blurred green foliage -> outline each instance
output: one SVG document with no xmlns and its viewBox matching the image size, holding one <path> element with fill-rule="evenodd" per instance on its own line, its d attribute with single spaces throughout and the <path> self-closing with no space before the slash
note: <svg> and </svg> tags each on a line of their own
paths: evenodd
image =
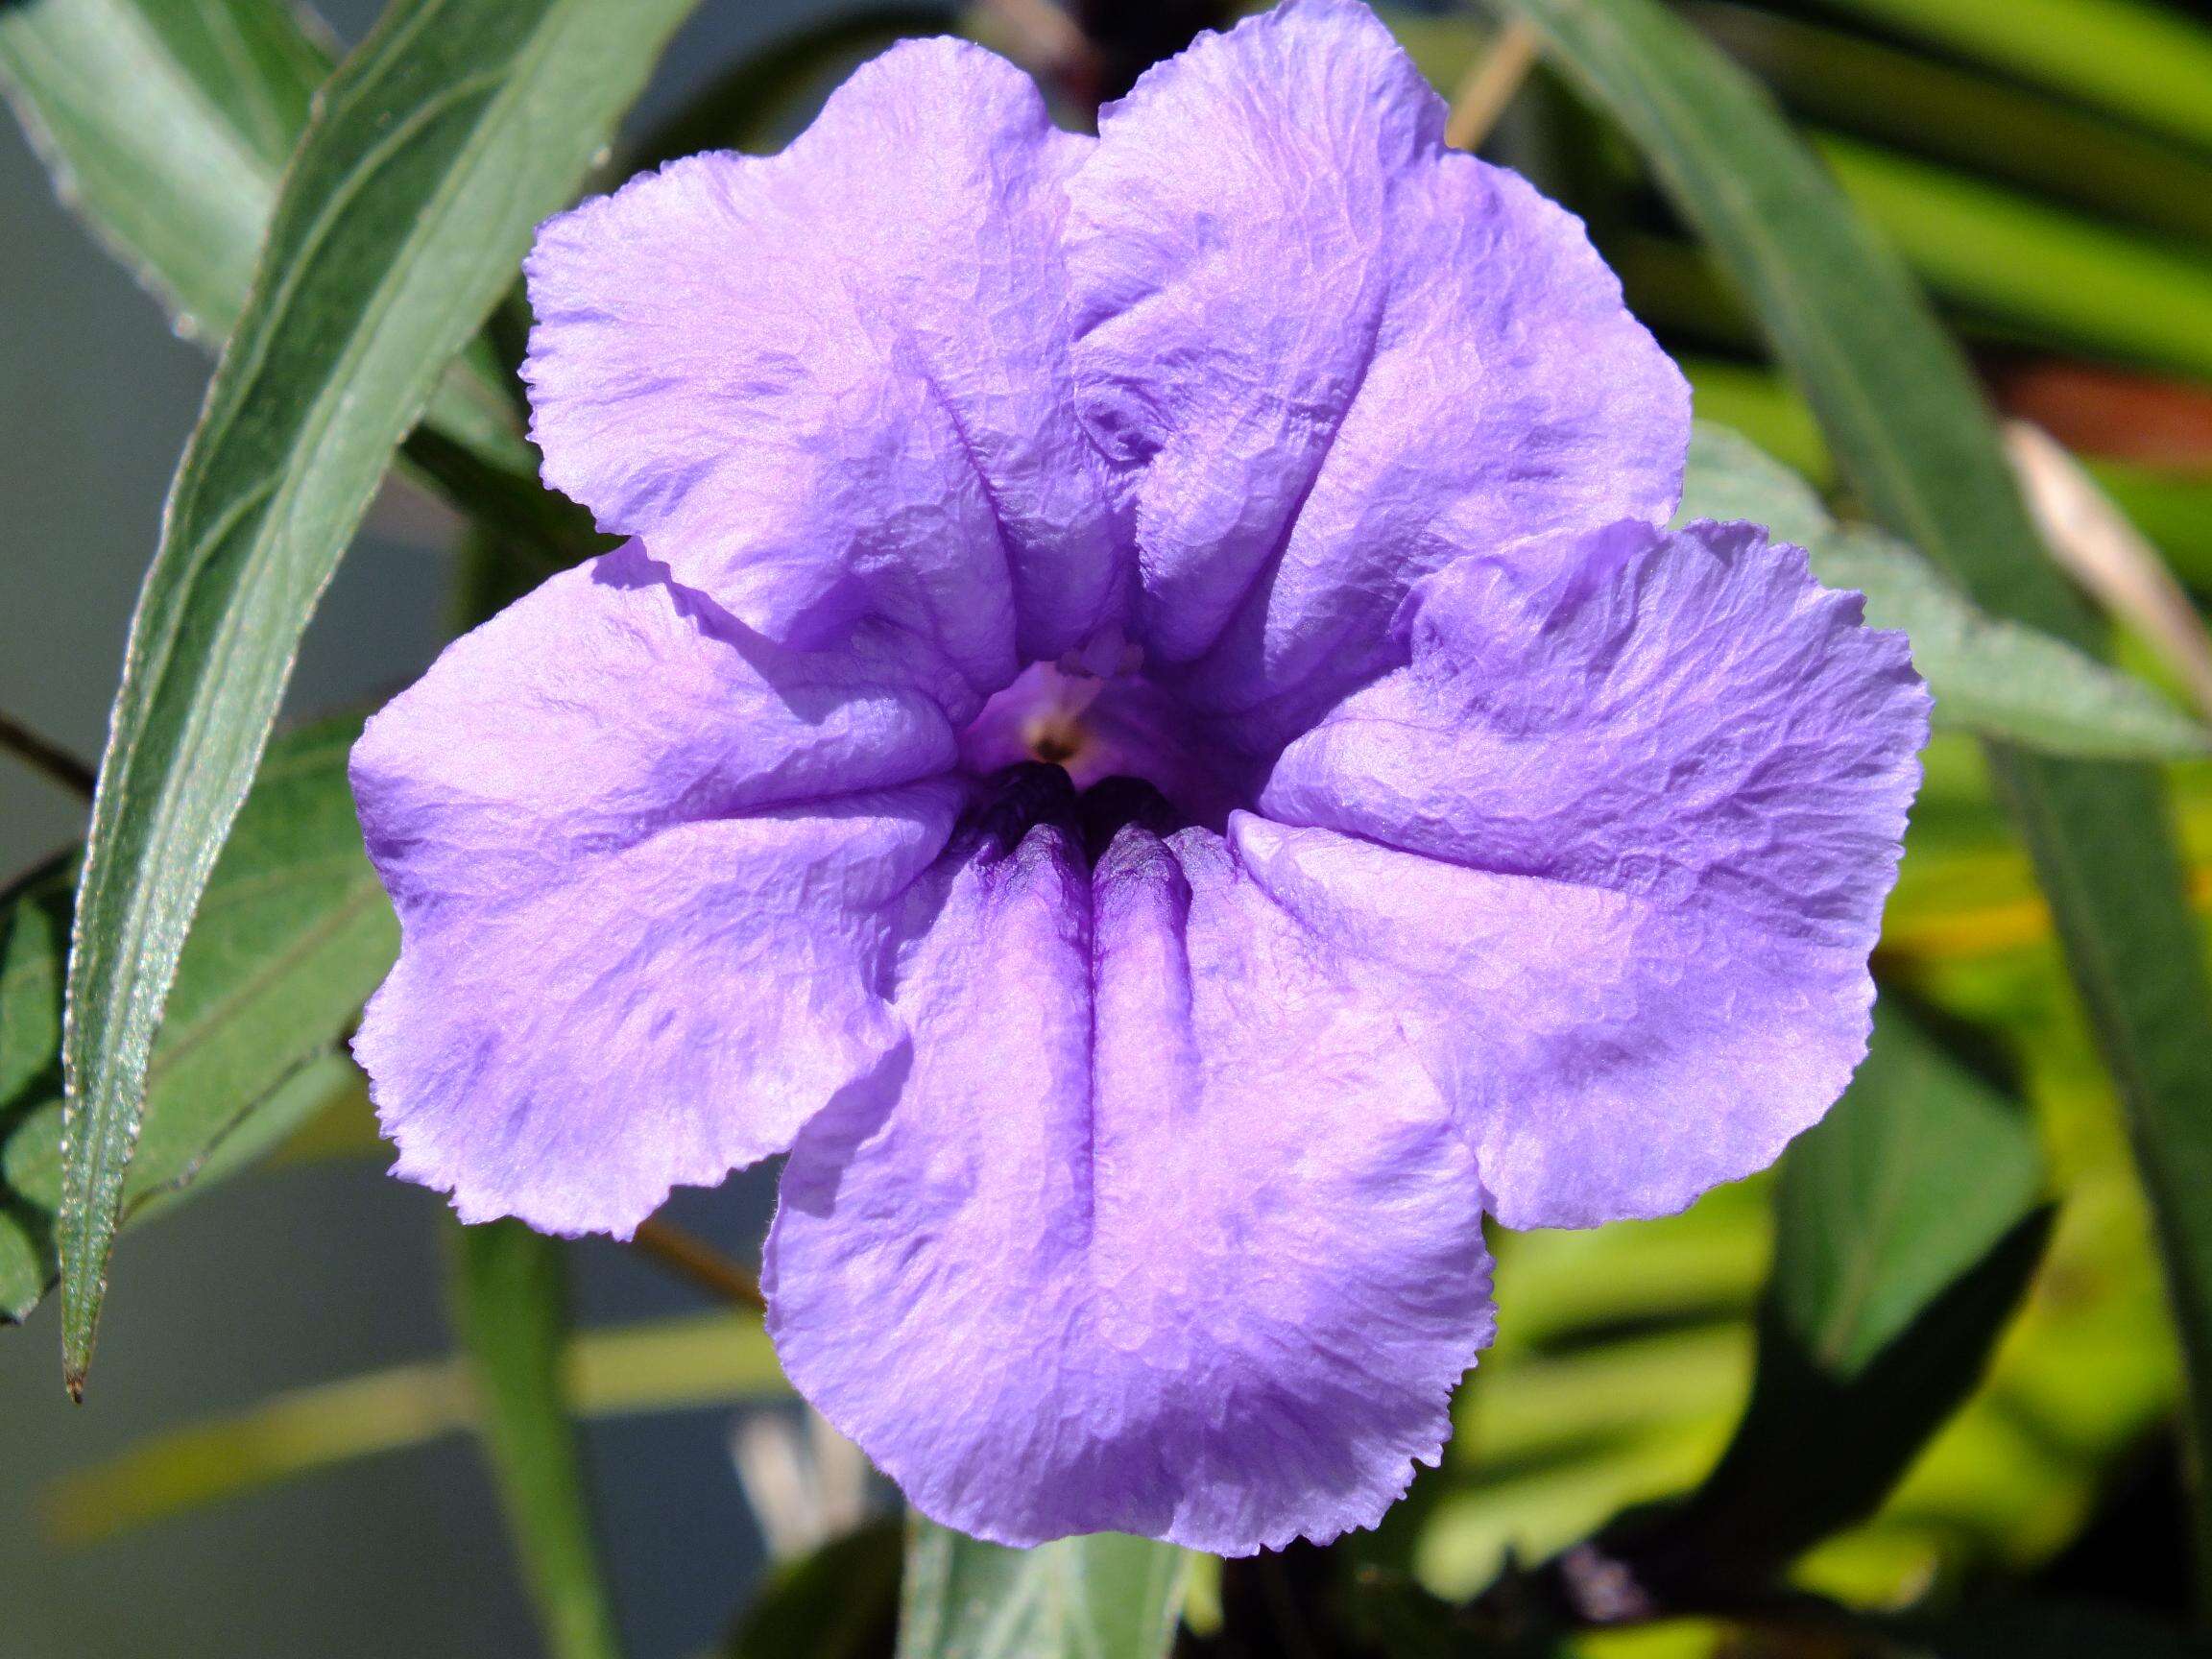
<svg viewBox="0 0 2212 1659">
<path fill-rule="evenodd" d="M 1886 997 L 1875 1054 L 1832 1119 L 1762 1176 L 1665 1220 L 1497 1238 L 1503 1329 L 1457 1400 L 1448 1455 L 1376 1532 L 1264 1564 L 1194 1563 L 1180 1640 L 1195 1653 L 1311 1653 L 1554 1652 L 1606 1659 L 1860 1653 L 2186 1652 L 2177 1570 L 2115 1615 L 2064 1599 L 2108 1586 L 2069 1556 L 2177 1553 L 2178 1519 L 2121 1502 L 2179 1474 L 2173 1431 L 2185 1384 L 2151 1214 L 2109 1067 L 2112 1035 L 2085 1018 L 2035 866 L 2006 805 L 2018 792 L 1969 732 L 2080 754 L 2084 733 L 2130 755 L 2186 754 L 2203 713 L 2154 637 L 2111 620 L 2119 664 L 2071 735 L 2032 720 L 2084 641 L 2042 638 L 2044 670 L 1935 663 L 1938 624 L 1900 612 L 1956 727 L 1934 741 L 1876 965 Z M 1672 10 L 1706 41 L 1679 62 L 1736 60 L 1761 78 L 1865 224 L 1927 287 L 2001 415 L 2045 425 L 2079 455 L 2194 594 L 2212 597 L 2212 23 L 2150 0 L 1693 0 Z M 736 1405 L 782 1387 L 754 1314 L 563 1334 L 558 1244 L 493 1234 L 470 1242 L 456 1272 L 462 1357 L 305 1389 L 154 1441 L 56 1491 L 52 1524 L 84 1542 L 266 1484 L 469 1428 L 491 1446 L 556 1651 L 615 1650 L 564 1415 Z M 394 946 L 343 803 L 343 722 L 278 740 L 198 910 L 153 1076 L 130 1201 L 177 1201 L 293 1138 L 290 1157 L 358 1155 L 376 1145 L 340 1037 Z M 331 57 L 313 22 L 274 2 L 228 0 L 204 13 L 152 0 L 36 0 L 0 11 L 0 78 L 84 215 L 180 321 L 218 340 L 243 309 L 261 230 L 301 182 L 283 174 Z M 1876 511 L 1853 436 L 1805 399 L 1772 305 L 1613 117 L 1550 65 L 1538 69 L 1484 147 L 1582 213 L 1638 310 L 1680 355 L 1720 445 L 1743 444 L 1728 512 L 1802 529 L 1816 556 Z M 907 1653 L 1158 1653 L 1183 1586 L 1179 1554 L 1115 1539 L 1022 1556 L 922 1527 L 906 1553 Z M 51 1284 L 61 1155 L 57 1062 L 73 862 L 26 876 L 0 909 L 0 1303 L 19 1318 Z M 460 355 L 401 459 L 476 519 L 464 620 L 592 545 L 571 511 L 532 485 L 510 409 L 512 346 L 497 318 Z M 955 16 L 923 1 L 858 10 L 735 65 L 626 155 L 633 166 L 713 142 L 770 148 L 859 55 Z M 781 1565 L 733 1627 L 732 1653 L 881 1652 L 900 1546 L 881 1520 Z M 1497 18 L 1383 9 L 1447 95 L 1495 45 Z M 2212 763 L 2165 766 L 2188 903 L 2212 910 Z M 1563 0 L 1527 11 L 1635 28 L 1643 0 Z M 1991 617 L 1911 548 L 1884 550 L 1978 625 Z M 959 26 L 1019 46 L 1021 7 L 976 7 Z M 1082 85 L 1053 84 L 1070 120 L 1089 116 Z"/>
</svg>

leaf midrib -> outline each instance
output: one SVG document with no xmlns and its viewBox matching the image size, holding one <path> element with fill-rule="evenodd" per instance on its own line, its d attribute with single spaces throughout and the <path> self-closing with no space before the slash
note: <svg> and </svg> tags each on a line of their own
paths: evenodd
<svg viewBox="0 0 2212 1659">
<path fill-rule="evenodd" d="M 345 203 L 355 199 L 373 175 L 402 142 L 491 80 L 507 77 L 508 89 L 486 104 L 484 115 L 456 152 L 457 163 L 443 176 L 426 207 L 396 248 L 387 269 L 405 270 L 408 253 L 444 226 L 456 195 L 476 177 L 486 144 L 482 136 L 526 93 L 528 68 L 541 58 L 567 7 L 555 0 L 529 40 L 496 69 L 465 78 L 422 107 L 430 115 L 400 128 L 372 151 L 377 162 L 356 168 L 344 192 Z M 160 785 L 160 812 L 131 869 L 166 867 L 182 827 L 180 801 L 205 748 L 212 707 L 195 698 L 188 703 L 185 722 L 173 750 L 176 759 Z M 349 370 L 371 347 L 403 282 L 383 281 L 358 318 L 335 372 L 312 402 L 299 442 L 286 446 L 287 454 L 320 450 L 350 378 Z M 316 215 L 309 228 L 310 246 L 290 267 L 291 280 L 271 303 L 277 307 L 243 371 L 241 391 L 227 408 L 228 419 L 209 439 L 210 445 L 221 441 L 265 365 L 267 351 L 315 249 L 327 234 L 339 204 Z M 156 934 L 150 922 L 160 922 L 162 935 L 171 929 L 166 912 L 177 908 L 174 900 L 148 881 L 130 882 L 122 920 L 129 925 L 114 933 L 143 941 Z M 114 1081 L 137 1069 L 127 1048 L 150 1046 L 169 991 L 166 985 L 149 1015 L 145 1035 L 127 1032 L 123 1041 L 102 1045 L 101 1063 L 94 1070 L 97 1094 L 112 1100 Z M 131 954 L 132 971 L 111 976 L 112 989 L 99 1003 L 105 1025 L 111 1027 L 130 1021 L 132 1003 L 138 1000 L 148 953 L 142 949 Z M 133 1127 L 118 1146 L 110 1124 L 94 1137 L 89 1152 L 86 1186 L 94 1193 L 108 1183 L 113 1151 L 127 1152 L 137 1137 Z M 220 685 L 244 628 L 236 608 L 226 607 L 204 679 Z M 187 608 L 176 603 L 161 637 L 161 662 L 151 671 L 155 688 L 166 683 Z M 277 537 L 257 533 L 243 572 L 231 590 L 258 581 L 273 556 Z M 282 486 L 273 493 L 262 521 L 280 513 L 288 523 L 304 478 L 304 469 L 293 469 Z M 150 715 L 136 721 L 122 754 L 125 787 L 134 772 L 139 742 L 153 722 Z M 182 585 L 195 581 L 216 544 L 202 537 L 187 559 Z M 193 899 L 200 897 L 214 860 L 214 851 L 203 851 L 191 860 Z M 427 20 L 444 11 L 444 0 L 433 0 L 417 17 Z M 257 499 L 251 491 L 238 512 L 251 512 Z M 74 948 L 83 950 L 85 930 L 80 920 Z M 151 690 L 143 706 L 150 710 L 158 706 Z M 97 950 L 88 960 L 96 967 L 105 954 Z M 64 1046 L 69 1029 L 75 1018 L 65 1015 Z M 417 30 L 399 31 L 405 38 L 412 38 Z M 142 1098 L 134 1115 L 142 1117 Z"/>
</svg>

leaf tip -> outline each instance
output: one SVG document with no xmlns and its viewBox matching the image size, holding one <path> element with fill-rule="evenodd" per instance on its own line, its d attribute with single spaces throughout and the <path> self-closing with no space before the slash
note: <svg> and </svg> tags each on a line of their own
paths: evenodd
<svg viewBox="0 0 2212 1659">
<path fill-rule="evenodd" d="M 63 1332 L 62 1336 L 62 1365 L 64 1385 L 74 1403 L 82 1406 L 96 1340 L 101 1298 L 105 1288 L 104 1275 L 89 1298 L 83 1300 L 72 1294 L 72 1286 L 65 1276 L 62 1286 Z"/>
</svg>

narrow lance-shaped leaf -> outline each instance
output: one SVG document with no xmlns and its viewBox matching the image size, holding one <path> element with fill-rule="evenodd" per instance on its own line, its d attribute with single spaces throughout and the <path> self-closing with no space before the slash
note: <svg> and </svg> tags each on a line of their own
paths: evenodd
<svg viewBox="0 0 2212 1659">
<path fill-rule="evenodd" d="M 0 8 L 0 81 L 65 202 L 167 309 L 180 332 L 217 344 L 227 336 L 244 302 L 282 168 L 306 124 L 312 94 L 332 67 L 329 44 L 308 15 L 281 0 L 207 0 L 192 7 L 150 0 L 37 0 Z"/>
<path fill-rule="evenodd" d="M 1814 141 L 1854 207 L 1895 246 L 1916 276 L 1955 308 L 1961 332 L 2000 343 L 2056 343 L 2200 378 L 2212 373 L 2212 276 L 2201 257 L 2172 238 L 2128 229 L 1977 177 L 1843 137 L 1824 134 Z M 1676 322 L 1706 339 L 1732 343 L 1754 332 L 1734 289 L 1693 248 L 1667 237 L 1632 232 L 1614 237 L 1624 286 L 1656 320 Z"/>
<path fill-rule="evenodd" d="M 1896 257 L 1855 217 L 1830 179 L 1748 77 L 1653 0 L 1499 0 L 1533 23 L 1575 79 L 1623 124 L 1751 303 L 1785 366 L 1810 397 L 1840 464 L 1878 522 L 1936 561 L 1984 610 L 2093 651 L 2096 626 L 2045 558 L 1968 370 Z M 2199 1460 L 2212 1438 L 2212 1002 L 2159 781 L 2142 768 L 2049 759 L 1992 744 L 1991 771 L 2025 835 L 2049 897 L 2070 971 L 2125 1109 L 2153 1214 L 2190 1376 L 2189 1440 Z M 2200 1582 L 2212 1590 L 2212 1493 L 2196 1481 L 2196 1548 Z"/>
<path fill-rule="evenodd" d="M 564 1396 L 561 1364 L 568 1321 L 565 1245 L 510 1220 L 470 1227 L 452 1226 L 451 1297 L 454 1321 L 480 1399 L 482 1437 L 552 1659 L 616 1659 L 621 1647 L 591 1522 L 580 1451 Z"/>
<path fill-rule="evenodd" d="M 1819 549 L 1814 564 L 1821 581 L 1865 593 L 1869 623 L 1905 630 L 1913 642 L 1914 656 L 1939 703 L 1950 699 L 1937 723 L 2055 756 L 2115 760 L 2184 760 L 2212 755 L 2212 733 L 2144 682 L 2024 624 L 1987 616 L 1917 554 L 1877 530 L 1840 527 Z"/>
<path fill-rule="evenodd" d="M 1809 405 L 1786 380 L 1768 371 L 1720 359 L 1686 354 L 1676 361 L 1693 387 L 1697 407 L 1714 420 L 1745 434 L 1796 471 L 1817 481 L 1834 479 L 1834 461 Z M 2212 589 L 2212 483 L 2144 463 L 2077 457 L 2099 490 L 2151 541 L 2176 575 L 2199 590 Z"/>
<path fill-rule="evenodd" d="M 2141 681 L 2035 629 L 1986 615 L 1915 551 L 1871 528 L 1837 524 L 1806 483 L 1726 427 L 1701 421 L 1695 427 L 1679 518 L 1749 519 L 1808 549 L 1815 574 L 1828 586 L 1863 592 L 1870 625 L 1905 631 L 1912 642 L 1913 660 L 1936 696 L 1936 723 L 2058 755 L 2113 759 L 2184 759 L 2212 754 L 2212 733 Z"/>
<path fill-rule="evenodd" d="M 508 285 L 534 224 L 565 198 L 643 79 L 690 0 L 524 0 L 500 8 L 450 8 L 433 0 L 399 0 L 326 86 L 284 184 L 253 295 L 227 349 L 172 493 L 161 541 L 133 621 L 94 815 L 76 922 L 64 1050 L 70 1097 L 60 1236 L 65 1378 L 79 1391 L 88 1365 L 120 1198 L 140 1119 L 146 1063 L 188 921 L 263 746 L 306 620 L 368 504 L 395 445 L 420 415 L 438 376 Z"/>
<path fill-rule="evenodd" d="M 227 338 L 244 306 L 285 165 L 307 124 L 313 94 L 332 70 L 332 44 L 313 14 L 283 0 L 25 0 L 0 7 L 0 84 L 65 203 L 162 305 L 180 333 L 216 348 Z M 518 432 L 493 353 L 480 348 L 466 353 L 436 397 L 428 421 L 485 468 L 531 478 L 535 456 Z"/>
<path fill-rule="evenodd" d="M 2212 148 L 2212 103 L 2203 96 L 2212 80 L 2212 31 L 2186 15 L 2187 9 L 2145 0 L 1824 0 L 1830 8 L 1928 41 L 2205 148 Z"/>
<path fill-rule="evenodd" d="M 2016 191 L 1887 150 L 1835 136 L 1821 136 L 1817 149 L 1859 210 L 1881 228 L 1924 281 L 1961 307 L 2091 349 L 2196 376 L 2212 375 L 2212 270 L 2190 245 L 2117 228 Z"/>
<path fill-rule="evenodd" d="M 2076 201 L 2104 216 L 2127 219 L 2179 235 L 2212 239 L 2212 161 L 2118 122 L 1949 60 L 1728 0 L 1691 0 L 1685 13 L 1777 89 L 1792 111 L 1896 144 L 1910 153 L 1936 157 Z"/>
<path fill-rule="evenodd" d="M 1158 1659 L 1166 1652 L 1177 1627 L 1188 1581 L 1189 1553 L 1174 1546 L 1115 1533 L 1074 1537 L 1028 1550 L 1013 1550 L 970 1538 L 917 1516 L 910 1517 L 900 1617 L 898 1659 Z"/>
<path fill-rule="evenodd" d="M 359 721 L 339 717 L 286 735 L 273 744 L 190 929 L 164 1029 L 151 1058 L 144 1132 L 124 1195 L 128 1220 L 246 1162 L 360 1081 L 350 1062 L 332 1051 L 397 951 L 397 924 L 363 851 L 344 768 Z M 25 1318 L 52 1284 L 57 1271 L 52 1226 L 61 1188 L 61 1004 L 77 859 L 72 854 L 35 873 L 0 899 L 0 1321 Z"/>
</svg>

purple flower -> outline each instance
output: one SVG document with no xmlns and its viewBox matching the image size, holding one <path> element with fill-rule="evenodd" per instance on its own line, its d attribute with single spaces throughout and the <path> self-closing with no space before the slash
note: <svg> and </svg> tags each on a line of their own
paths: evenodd
<svg viewBox="0 0 2212 1659">
<path fill-rule="evenodd" d="M 1567 1226 L 1666 1213 L 1767 1163 L 1838 1095 L 1864 1049 L 1874 936 L 1916 773 L 1927 702 L 1904 648 L 1749 525 L 1668 532 L 1687 440 L 1688 394 L 1571 219 L 1513 176 L 1441 147 L 1441 106 L 1363 7 L 1296 0 L 1153 71 L 1089 139 L 1056 131 L 1021 73 L 964 44 L 908 43 L 861 69 L 784 155 L 694 156 L 547 224 L 527 267 L 539 321 L 528 366 L 546 476 L 631 543 L 545 586 L 457 644 L 368 728 L 352 774 L 371 850 L 404 920 L 404 951 L 357 1039 L 402 1175 L 452 1191 L 462 1216 L 626 1235 L 670 1190 L 789 1150 L 763 1278 L 791 1380 L 939 1521 L 1013 1544 L 1110 1527 L 1231 1553 L 1372 1524 L 1448 1435 L 1448 1398 L 1493 1328 L 1481 1221 Z"/>
</svg>

